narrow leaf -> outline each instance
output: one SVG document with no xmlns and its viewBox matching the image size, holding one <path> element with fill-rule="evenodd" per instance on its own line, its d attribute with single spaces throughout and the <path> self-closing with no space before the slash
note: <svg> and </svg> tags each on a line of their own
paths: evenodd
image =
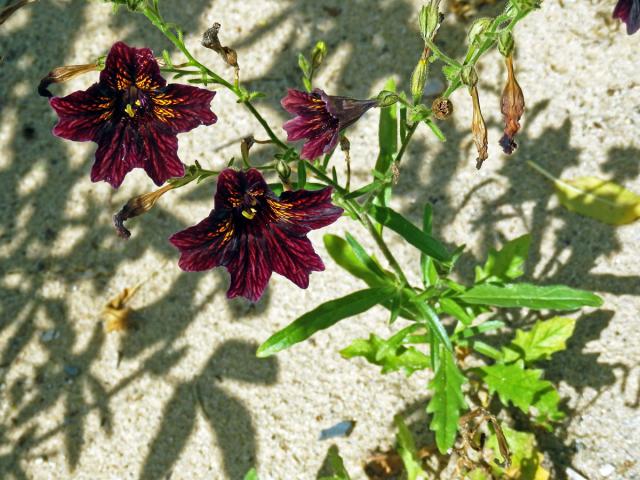
<svg viewBox="0 0 640 480">
<path fill-rule="evenodd" d="M 448 449 L 452 447 L 455 441 L 460 415 L 460 411 L 467 408 L 462 391 L 462 386 L 466 379 L 459 370 L 452 353 L 441 348 L 441 361 L 433 379 L 428 386 L 433 391 L 433 395 L 427 407 L 427 412 L 434 414 L 430 427 L 435 433 L 437 447 L 442 454 L 446 453 Z"/>
<path fill-rule="evenodd" d="M 430 235 L 422 231 L 401 215 L 390 208 L 372 205 L 370 208 L 370 213 L 373 218 L 381 224 L 386 226 L 400 235 L 409 243 L 425 254 L 438 260 L 444 262 L 450 260 L 450 255 L 446 248 L 440 242 Z"/>
<path fill-rule="evenodd" d="M 249 471 L 248 471 L 244 478 L 244 480 L 259 480 L 256 469 L 254 468 L 253 468 Z"/>
<path fill-rule="evenodd" d="M 411 433 L 400 415 L 396 415 L 394 418 L 394 423 L 398 431 L 396 436 L 398 444 L 398 453 L 401 458 L 405 468 L 407 476 L 407 480 L 416 480 L 426 478 L 425 473 L 421 466 L 414 440 Z"/>
<path fill-rule="evenodd" d="M 355 253 L 349 243 L 340 237 L 330 234 L 326 234 L 323 238 L 325 247 L 332 258 L 336 263 L 354 276 L 366 282 L 369 286 L 373 287 L 378 286 L 391 285 L 392 283 L 389 279 L 382 276 L 371 270 Z"/>
<path fill-rule="evenodd" d="M 324 303 L 313 310 L 304 314 L 288 326 L 273 335 L 259 347 L 257 353 L 257 357 L 267 357 L 287 348 L 308 338 L 318 331 L 328 328 L 343 319 L 365 312 L 377 304 L 389 300 L 395 293 L 396 289 L 392 287 L 385 287 L 381 288 L 371 288 L 358 291 L 341 298 Z"/>
<path fill-rule="evenodd" d="M 475 286 L 463 293 L 458 298 L 469 304 L 485 305 L 509 308 L 514 307 L 536 309 L 573 310 L 586 306 L 597 307 L 602 305 L 602 299 L 593 293 L 560 285 L 556 286 L 541 286 L 525 283 L 503 285 L 481 284 Z"/>
</svg>

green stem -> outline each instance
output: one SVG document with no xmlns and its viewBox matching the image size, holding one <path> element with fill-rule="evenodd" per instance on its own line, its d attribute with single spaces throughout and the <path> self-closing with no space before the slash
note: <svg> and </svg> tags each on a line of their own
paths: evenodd
<svg viewBox="0 0 640 480">
<path fill-rule="evenodd" d="M 433 53 L 437 58 L 452 66 L 461 67 L 461 64 L 456 60 L 443 53 L 436 44 L 431 39 L 425 40 L 425 44 Z"/>
<path fill-rule="evenodd" d="M 417 123 L 412 124 L 407 131 L 406 135 L 402 142 L 401 146 L 396 157 L 394 161 L 396 165 L 399 165 L 401 160 L 404 155 L 406 151 L 410 141 L 413 135 L 417 129 L 419 122 L 415 122 Z"/>
</svg>

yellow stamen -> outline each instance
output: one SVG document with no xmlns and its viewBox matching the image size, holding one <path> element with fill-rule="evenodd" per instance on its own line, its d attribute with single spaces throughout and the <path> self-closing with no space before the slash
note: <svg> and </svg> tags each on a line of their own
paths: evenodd
<svg viewBox="0 0 640 480">
<path fill-rule="evenodd" d="M 252 220 L 255 216 L 257 212 L 256 209 L 251 207 L 247 210 L 242 210 L 242 212 L 241 212 L 244 217 L 250 220 Z"/>
<path fill-rule="evenodd" d="M 132 119 L 135 115 L 135 112 L 132 107 L 131 104 L 127 104 L 124 110 Z"/>
<path fill-rule="evenodd" d="M 134 103 L 135 103 L 135 105 L 139 107 L 140 106 L 142 105 L 140 100 L 138 99 L 136 99 Z"/>
</svg>

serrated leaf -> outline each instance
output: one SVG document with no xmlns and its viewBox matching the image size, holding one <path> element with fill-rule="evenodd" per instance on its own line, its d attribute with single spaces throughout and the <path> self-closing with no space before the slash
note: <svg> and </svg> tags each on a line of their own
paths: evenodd
<svg viewBox="0 0 640 480">
<path fill-rule="evenodd" d="M 530 235 L 526 234 L 504 244 L 504 246 L 498 251 L 491 249 L 483 267 L 476 267 L 475 283 L 499 280 L 506 281 L 515 279 L 521 276 L 524 272 L 523 267 L 529 251 L 531 240 Z"/>
<path fill-rule="evenodd" d="M 398 453 L 401 458 L 405 468 L 407 476 L 407 480 L 427 479 L 425 473 L 421 466 L 414 440 L 409 430 L 400 415 L 396 415 L 394 418 L 394 423 L 398 431 L 396 436 L 398 444 Z"/>
<path fill-rule="evenodd" d="M 404 238 L 409 243 L 425 254 L 437 260 L 444 262 L 448 261 L 451 257 L 448 251 L 440 242 L 430 235 L 418 228 L 400 214 L 389 208 L 381 206 L 372 205 L 370 208 L 370 214 L 376 221 L 394 231 Z"/>
<path fill-rule="evenodd" d="M 273 335 L 258 348 L 256 355 L 260 357 L 270 356 L 295 344 L 305 340 L 318 331 L 331 327 L 340 320 L 365 312 L 377 304 L 389 300 L 396 292 L 395 287 L 383 287 L 379 288 L 371 288 L 358 291 L 341 298 L 329 301 L 304 314 L 286 327 Z"/>
<path fill-rule="evenodd" d="M 433 395 L 427 407 L 427 412 L 434 414 L 430 426 L 431 430 L 435 432 L 437 446 L 442 455 L 453 446 L 456 437 L 460 412 L 467 407 L 462 390 L 462 386 L 466 380 L 458 368 L 451 352 L 441 347 L 439 366 L 433 379 L 428 386 L 433 391 Z"/>
<path fill-rule="evenodd" d="M 491 462 L 493 473 L 499 478 L 525 480 L 548 480 L 550 477 L 549 472 L 545 470 L 542 466 L 543 455 L 537 450 L 535 442 L 535 436 L 531 433 L 517 431 L 505 426 L 502 427 L 507 442 L 510 448 L 512 454 L 511 459 L 511 465 L 507 468 L 502 468 L 494 462 Z M 498 462 L 502 463 L 504 459 L 501 456 L 498 445 L 498 440 L 495 434 L 492 434 L 487 441 L 486 446 L 492 450 Z"/>
<path fill-rule="evenodd" d="M 525 283 L 503 285 L 485 284 L 476 285 L 459 296 L 464 302 L 471 304 L 484 305 L 509 308 L 514 307 L 536 309 L 573 310 L 586 306 L 597 307 L 602 305 L 602 299 L 593 293 L 561 285 L 553 286 L 541 286 Z"/>
<path fill-rule="evenodd" d="M 533 406 L 535 410 L 535 414 L 533 419 L 535 423 L 547 429 L 548 431 L 552 431 L 552 427 L 551 423 L 560 421 L 566 417 L 566 414 L 560 408 L 561 397 L 560 396 L 556 389 L 550 389 L 545 392 L 538 395 L 535 399 Z"/>
<path fill-rule="evenodd" d="M 524 412 L 528 413 L 537 396 L 541 395 L 554 388 L 550 382 L 540 379 L 543 370 L 535 369 L 525 369 L 524 364 L 521 360 L 514 363 L 508 364 L 497 363 L 493 365 L 478 368 L 491 393 L 497 393 L 502 403 L 507 406 L 509 401 Z"/>
<path fill-rule="evenodd" d="M 640 196 L 613 182 L 593 177 L 582 177 L 571 180 L 564 180 L 556 179 L 554 185 L 560 201 L 566 208 L 584 216 L 590 217 L 607 224 L 620 225 L 631 223 L 640 218 Z"/>
<path fill-rule="evenodd" d="M 504 361 L 509 362 L 522 358 L 527 363 L 547 359 L 554 353 L 566 349 L 566 341 L 572 336 L 575 326 L 575 319 L 563 317 L 553 317 L 552 319 L 537 321 L 529 331 L 517 330 L 515 339 L 507 346 L 503 347 Z"/>
</svg>

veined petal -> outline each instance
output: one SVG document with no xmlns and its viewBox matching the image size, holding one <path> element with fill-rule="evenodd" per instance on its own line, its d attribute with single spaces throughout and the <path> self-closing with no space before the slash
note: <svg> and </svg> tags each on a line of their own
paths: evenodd
<svg viewBox="0 0 640 480">
<path fill-rule="evenodd" d="M 272 269 L 270 258 L 271 253 L 268 249 L 268 244 L 266 232 L 248 230 L 235 237 L 236 245 L 231 256 L 228 251 L 225 256 L 227 260 L 224 264 L 230 274 L 231 280 L 229 289 L 226 294 L 229 299 L 238 296 L 242 296 L 254 302 L 260 299 L 271 277 Z"/>
<path fill-rule="evenodd" d="M 143 165 L 144 169 L 156 185 L 160 186 L 169 178 L 184 176 L 184 166 L 178 156 L 178 140 L 176 134 L 158 122 L 154 121 L 147 124 L 141 125 L 138 128 L 143 145 Z"/>
<path fill-rule="evenodd" d="M 80 141 L 91 141 L 96 139 L 99 130 L 105 121 L 109 120 L 112 115 L 114 103 L 112 99 L 105 95 L 98 84 L 95 84 L 85 91 L 78 91 L 64 97 L 55 97 L 50 99 L 50 104 L 60 118 L 53 130 L 54 135 L 71 140 Z"/>
<path fill-rule="evenodd" d="M 91 181 L 96 182 L 102 180 L 106 181 L 116 188 L 120 186 L 126 174 L 134 168 L 142 165 L 142 142 L 137 132 L 127 124 L 119 122 L 104 124 L 100 131 L 96 140 L 98 147 L 91 173 Z"/>
<path fill-rule="evenodd" d="M 256 197 L 268 194 L 272 196 L 268 187 L 264 179 L 257 169 L 251 169 L 246 172 L 241 172 L 231 169 L 225 169 L 218 177 L 217 189 L 215 196 L 215 209 L 226 209 L 235 208 L 242 204 L 246 194 L 252 195 Z"/>
<path fill-rule="evenodd" d="M 165 86 L 166 82 L 160 74 L 160 70 L 151 50 L 147 48 L 143 48 L 139 49 L 130 47 L 123 42 L 117 42 L 111 48 L 105 62 L 105 67 L 100 76 L 100 83 L 106 85 L 112 89 L 122 91 L 134 86 L 142 90 L 154 90 Z"/>
<path fill-rule="evenodd" d="M 304 159 L 312 160 L 321 156 L 322 155 L 327 153 L 334 149 L 338 143 L 339 137 L 339 132 L 337 128 L 326 130 L 319 135 L 312 138 L 304 145 L 300 156 Z"/>
<path fill-rule="evenodd" d="M 328 187 L 323 189 L 314 191 L 301 190 L 283 192 L 279 201 L 268 201 L 269 205 L 276 215 L 278 227 L 289 233 L 298 235 L 305 234 L 311 230 L 321 228 L 334 222 L 342 215 L 343 209 L 332 204 L 331 199 L 332 188 Z"/>
<path fill-rule="evenodd" d="M 275 225 L 268 236 L 269 244 L 268 249 L 272 268 L 275 272 L 287 278 L 301 288 L 306 289 L 309 284 L 309 276 L 312 271 L 323 271 L 325 267 L 320 257 L 316 254 L 310 241 L 305 235 L 296 236 L 291 234 L 291 229 L 284 230 Z"/>
<path fill-rule="evenodd" d="M 282 107 L 290 113 L 297 115 L 311 115 L 325 109 L 325 104 L 318 93 L 314 95 L 309 93 L 294 89 L 288 89 L 288 94 L 281 101 Z"/>
<path fill-rule="evenodd" d="M 188 131 L 200 125 L 211 125 L 217 121 L 216 115 L 211 111 L 210 104 L 216 92 L 188 85 L 170 84 L 166 87 L 150 95 L 153 103 L 152 111 L 155 118 L 165 124 L 175 133 Z"/>
<path fill-rule="evenodd" d="M 180 268 L 186 271 L 204 271 L 220 265 L 225 256 L 225 251 L 229 248 L 233 249 L 233 226 L 230 215 L 226 212 L 219 212 L 213 211 L 210 216 L 193 226 L 172 235 L 169 240 L 181 253 L 179 264 Z"/>
<path fill-rule="evenodd" d="M 283 125 L 283 129 L 287 132 L 288 137 L 287 138 L 288 141 L 296 141 L 305 138 L 311 138 L 323 134 L 327 129 L 334 130 L 338 129 L 338 124 L 337 120 L 326 118 L 317 115 L 315 116 L 298 116 L 288 121 Z"/>
</svg>

